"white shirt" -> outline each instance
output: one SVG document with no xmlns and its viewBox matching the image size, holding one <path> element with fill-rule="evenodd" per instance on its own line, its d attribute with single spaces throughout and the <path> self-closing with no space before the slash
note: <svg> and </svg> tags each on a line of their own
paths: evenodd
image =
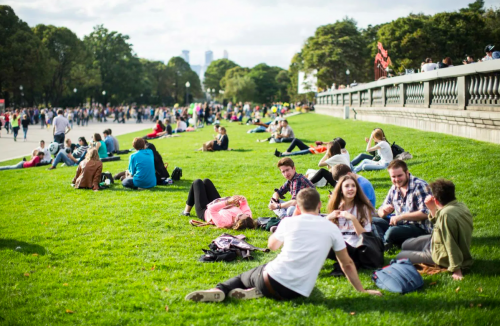
<svg viewBox="0 0 500 326">
<path fill-rule="evenodd" d="M 51 160 L 51 156 L 48 147 L 41 148 L 39 145 L 39 147 L 35 149 L 39 152 L 43 152 L 44 154 L 44 156 L 42 160 L 43 161 L 49 162 Z"/>
<path fill-rule="evenodd" d="M 331 157 L 324 161 L 329 167 L 332 167 L 338 164 L 344 164 L 348 166 L 350 166 L 350 156 L 348 152 L 344 149 L 341 154 L 338 154 Z"/>
<path fill-rule="evenodd" d="M 339 251 L 345 248 L 345 243 L 337 226 L 333 223 L 318 215 L 301 214 L 303 215 L 289 217 L 282 220 L 274 234 L 275 238 L 284 243 L 280 253 L 274 260 L 267 264 L 265 269 L 271 277 L 282 285 L 306 297 L 309 296 L 313 289 L 317 278 L 331 248 L 335 251 Z"/>
<path fill-rule="evenodd" d="M 339 217 L 338 220 L 339 225 L 339 229 L 346 243 L 347 243 L 353 247 L 357 247 L 360 237 L 357 235 L 356 230 L 352 221 L 348 220 L 343 217 Z M 365 231 L 370 232 L 372 231 L 371 223 L 368 220 L 364 227 Z M 347 211 L 358 218 L 357 212 L 357 208 L 353 206 L 353 209 Z"/>
<path fill-rule="evenodd" d="M 438 69 L 438 64 L 434 63 L 427 63 L 423 65 L 421 69 L 423 71 L 421 72 L 426 72 L 436 70 Z"/>
<path fill-rule="evenodd" d="M 393 159 L 393 155 L 391 147 L 386 141 L 382 141 L 377 144 L 380 148 L 377 152 L 380 157 L 381 158 L 379 162 L 382 164 L 383 163 L 390 163 Z"/>
<path fill-rule="evenodd" d="M 178 129 L 181 131 L 185 131 L 187 129 L 187 125 L 185 121 L 179 120 L 179 125 Z"/>
<path fill-rule="evenodd" d="M 281 133 L 281 135 L 287 138 L 295 138 L 294 135 L 293 129 L 288 125 L 285 127 L 283 127 L 280 133 Z"/>
<path fill-rule="evenodd" d="M 66 128 L 71 126 L 70 125 L 68 120 L 66 117 L 59 115 L 58 116 L 54 118 L 53 124 L 55 127 L 55 135 L 59 134 L 63 134 L 66 132 Z"/>
</svg>

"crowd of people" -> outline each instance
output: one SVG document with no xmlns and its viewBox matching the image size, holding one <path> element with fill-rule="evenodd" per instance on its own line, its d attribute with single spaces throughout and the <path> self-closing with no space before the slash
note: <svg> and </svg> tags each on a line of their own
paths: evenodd
<svg viewBox="0 0 500 326">
<path fill-rule="evenodd" d="M 265 296 L 279 300 L 286 300 L 309 296 L 326 259 L 335 260 L 332 276 L 346 276 L 356 290 L 374 295 L 382 295 L 379 291 L 364 289 L 357 274 L 358 268 L 368 268 L 357 249 L 365 238 L 372 237 L 381 243 L 380 255 L 401 248 L 397 258 L 408 258 L 412 263 L 436 265 L 451 272 L 454 280 L 463 279 L 463 272 L 473 264 L 470 249 L 473 227 L 471 214 L 465 205 L 456 201 L 454 183 L 440 178 L 430 184 L 411 174 L 406 163 L 395 157 L 383 130 L 376 127 L 365 140 L 367 153 L 361 153 L 351 160 L 345 140 L 338 136 L 331 141 L 317 141 L 310 147 L 297 138 L 287 119 L 277 110 L 259 116 L 260 111 L 255 108 L 248 115 L 249 121 L 254 127 L 250 132 L 267 132 L 271 135 L 262 141 L 291 143 L 285 153 L 275 150 L 274 155 L 279 158 L 277 168 L 285 180 L 283 185 L 271 192 L 268 208 L 277 221 L 271 229 L 268 246 L 271 250 L 283 249 L 274 260 L 219 284 L 213 289 L 196 291 L 187 295 L 185 299 L 196 301 L 222 301 L 226 297 L 249 299 Z M 110 129 L 92 135 L 90 143 L 82 136 L 75 145 L 65 136 L 73 127 L 61 108 L 52 119 L 54 143 L 64 145 L 56 148 L 56 154 L 42 140 L 30 159 L 11 166 L 0 167 L 0 170 L 26 168 L 48 163 L 53 171 L 61 161 L 68 166 L 78 166 L 71 184 L 76 188 L 99 191 L 102 185 L 103 165 L 107 158 L 121 152 L 117 141 Z M 117 174 L 113 179 L 121 181 L 123 187 L 135 190 L 148 189 L 169 183 L 168 166 L 149 139 L 172 135 L 178 131 L 180 121 L 198 128 L 205 124 L 206 115 L 211 113 L 211 106 L 195 105 L 192 111 L 188 108 L 151 111 L 155 124 L 153 132 L 144 137 L 134 137 L 127 170 Z M 194 206 L 197 218 L 189 221 L 192 226 L 212 225 L 221 228 L 240 230 L 257 228 L 257 223 L 250 204 L 252 199 L 239 195 L 222 197 L 211 179 L 196 179 L 189 190 L 182 216 L 190 217 Z M 202 145 L 201 151 L 229 150 L 229 139 L 225 127 L 220 125 L 224 116 L 229 122 L 235 111 L 246 113 L 245 105 L 233 107 L 231 115 L 216 108 L 210 118 L 217 136 Z M 377 209 L 375 191 L 371 182 L 359 173 L 385 169 L 392 184 L 383 203 Z M 296 163 L 288 156 L 298 156 L 308 154 L 322 154 L 317 170 L 310 170 L 304 175 L 297 172 Z M 322 203 L 317 188 L 328 184 L 333 187 L 325 204 L 327 214 L 321 214 Z M 174 122 L 161 114 L 170 114 L 177 123 L 177 129 L 167 128 Z M 265 123 L 260 120 L 271 114 L 271 120 Z"/>
</svg>

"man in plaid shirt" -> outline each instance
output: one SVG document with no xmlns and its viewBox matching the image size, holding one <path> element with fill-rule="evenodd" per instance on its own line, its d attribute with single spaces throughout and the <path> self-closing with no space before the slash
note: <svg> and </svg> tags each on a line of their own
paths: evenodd
<svg viewBox="0 0 500 326">
<path fill-rule="evenodd" d="M 427 218 L 429 213 L 424 201 L 427 196 L 431 194 L 429 186 L 425 181 L 415 177 L 409 173 L 406 163 L 401 160 L 393 160 L 387 168 L 393 184 L 383 204 L 378 210 L 378 214 L 380 218 L 373 218 L 373 223 L 379 235 L 384 240 L 386 251 L 395 245 L 400 246 L 405 240 L 427 234 L 431 234 L 432 226 Z M 394 213 L 389 220 L 388 217 L 391 213 Z"/>
<path fill-rule="evenodd" d="M 293 215 L 296 205 L 296 196 L 301 189 L 308 188 L 315 188 L 311 181 L 302 175 L 297 173 L 292 159 L 287 157 L 280 160 L 277 165 L 283 175 L 287 180 L 281 188 L 275 190 L 270 203 L 268 207 L 276 213 L 281 218 Z M 279 198 L 285 199 L 284 195 L 289 192 L 290 192 L 292 200 L 285 202 Z"/>
</svg>

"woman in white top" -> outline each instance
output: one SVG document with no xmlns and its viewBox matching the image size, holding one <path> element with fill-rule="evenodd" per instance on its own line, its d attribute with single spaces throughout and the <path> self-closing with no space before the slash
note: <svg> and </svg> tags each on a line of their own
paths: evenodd
<svg viewBox="0 0 500 326">
<path fill-rule="evenodd" d="M 381 129 L 375 129 L 367 142 L 367 146 L 366 151 L 369 152 L 376 150 L 378 155 L 380 156 L 380 161 L 374 161 L 370 159 L 364 159 L 359 165 L 354 168 L 353 172 L 356 173 L 363 171 L 382 170 L 386 169 L 389 164 L 393 159 L 393 155 L 391 147 L 385 139 L 384 135 Z M 372 146 L 372 142 L 376 143 Z"/>
<path fill-rule="evenodd" d="M 327 185 L 319 182 L 324 178 L 326 182 L 335 187 L 337 182 L 334 180 L 330 170 L 334 165 L 341 164 L 350 165 L 350 159 L 349 154 L 345 148 L 345 142 L 342 138 L 338 137 L 333 140 L 335 141 L 327 143 L 327 149 L 323 158 L 319 161 L 318 166 L 321 167 L 327 167 L 327 169 L 321 169 L 315 172 L 309 171 L 305 174 L 309 177 L 311 174 L 310 181 L 318 186 Z"/>
<path fill-rule="evenodd" d="M 370 202 L 361 189 L 355 177 L 348 175 L 344 175 L 338 182 L 328 202 L 327 207 L 328 212 L 327 219 L 336 224 L 341 232 L 347 248 L 350 254 L 354 253 L 354 248 L 358 247 L 361 233 L 371 232 L 372 228 L 371 224 L 372 220 L 371 216 L 374 211 L 374 209 Z M 343 275 L 335 267 L 331 275 L 338 276 Z M 336 259 L 333 257 L 329 256 L 329 258 Z"/>
<path fill-rule="evenodd" d="M 177 126 L 175 132 L 179 133 L 180 132 L 185 132 L 187 128 L 187 123 L 186 123 L 184 118 L 182 116 L 177 122 Z"/>
</svg>

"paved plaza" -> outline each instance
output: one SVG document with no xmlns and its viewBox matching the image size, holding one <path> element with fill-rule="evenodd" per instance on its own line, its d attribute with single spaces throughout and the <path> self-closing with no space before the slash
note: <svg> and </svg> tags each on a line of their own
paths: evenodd
<svg viewBox="0 0 500 326">
<path fill-rule="evenodd" d="M 52 128 L 47 128 L 41 129 L 40 125 L 30 125 L 28 130 L 27 141 L 24 143 L 22 127 L 18 135 L 17 142 L 14 142 L 12 132 L 8 134 L 3 127 L 1 131 L 0 146 L 0 162 L 26 156 L 31 155 L 32 150 L 39 146 L 39 141 L 43 139 L 47 146 L 53 141 Z M 125 134 L 146 129 L 150 130 L 154 126 L 153 122 L 148 121 L 138 124 L 133 120 L 123 124 L 112 123 L 110 119 L 108 123 L 93 122 L 89 122 L 89 125 L 84 127 L 74 124 L 73 129 L 65 137 L 71 139 L 73 143 L 77 143 L 78 137 L 84 136 L 89 142 L 92 135 L 97 132 L 101 134 L 105 129 L 110 128 L 114 136 Z"/>
</svg>

